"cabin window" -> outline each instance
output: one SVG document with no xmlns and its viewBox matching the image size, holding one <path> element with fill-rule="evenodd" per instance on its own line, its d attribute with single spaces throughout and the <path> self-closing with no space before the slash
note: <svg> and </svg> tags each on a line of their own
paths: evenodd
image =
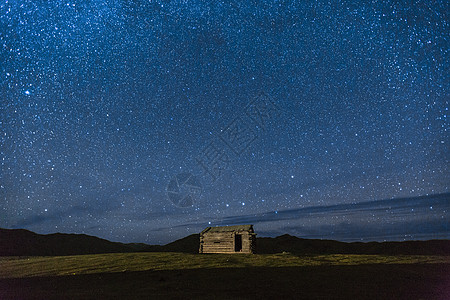
<svg viewBox="0 0 450 300">
<path fill-rule="evenodd" d="M 242 249 L 242 235 L 238 234 L 236 234 L 235 237 L 235 252 L 240 252 Z"/>
</svg>

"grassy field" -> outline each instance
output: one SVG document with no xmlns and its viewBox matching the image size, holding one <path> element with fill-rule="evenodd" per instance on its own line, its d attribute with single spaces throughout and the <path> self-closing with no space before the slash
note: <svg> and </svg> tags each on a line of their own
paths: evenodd
<svg viewBox="0 0 450 300">
<path fill-rule="evenodd" d="M 192 298 L 209 299 L 277 299 L 281 298 L 336 299 L 352 298 L 389 299 L 446 299 L 450 294 L 450 256 L 392 256 L 370 255 L 320 255 L 300 256 L 287 253 L 268 255 L 231 255 L 219 254 L 201 255 L 177 253 L 116 253 L 111 254 L 47 257 L 0 257 L 0 299 L 77 299 L 122 298 L 143 299 L 147 298 L 166 299 Z"/>
<path fill-rule="evenodd" d="M 262 267 L 294 267 L 340 265 L 387 264 L 428 264 L 445 263 L 450 264 L 450 256 L 392 256 L 370 255 L 345 255 L 341 254 L 329 255 L 299 256 L 286 253 L 267 255 L 241 255 L 215 254 L 205 255 L 177 253 L 164 253 L 120 253 L 89 255 L 42 257 L 6 257 L 0 258 L 0 278 L 18 278 L 38 276 L 56 276 L 124 272 L 197 269 Z"/>
</svg>

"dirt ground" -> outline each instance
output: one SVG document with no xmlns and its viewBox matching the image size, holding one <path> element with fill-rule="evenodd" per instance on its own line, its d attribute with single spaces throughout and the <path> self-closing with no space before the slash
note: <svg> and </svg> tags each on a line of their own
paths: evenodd
<svg viewBox="0 0 450 300">
<path fill-rule="evenodd" d="M 0 299 L 148 299 L 450 299 L 450 264 L 411 264 L 409 265 L 380 265 L 288 267 L 266 268 L 268 267 L 206 269 L 109 273 L 70 276 L 0 279 Z"/>
</svg>

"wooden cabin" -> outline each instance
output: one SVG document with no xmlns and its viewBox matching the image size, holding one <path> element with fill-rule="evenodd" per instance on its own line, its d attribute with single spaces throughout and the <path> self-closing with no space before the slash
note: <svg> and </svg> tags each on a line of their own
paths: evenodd
<svg viewBox="0 0 450 300">
<path fill-rule="evenodd" d="M 237 226 L 208 227 L 200 233 L 200 244 L 199 253 L 255 253 L 256 235 L 253 229 L 253 225 L 235 225 Z"/>
</svg>

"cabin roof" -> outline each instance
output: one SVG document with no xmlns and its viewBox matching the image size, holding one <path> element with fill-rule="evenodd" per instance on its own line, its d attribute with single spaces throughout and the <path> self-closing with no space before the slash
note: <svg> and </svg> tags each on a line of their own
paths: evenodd
<svg viewBox="0 0 450 300">
<path fill-rule="evenodd" d="M 202 234 L 208 232 L 225 232 L 244 231 L 253 231 L 253 225 L 236 225 L 234 226 L 230 226 L 212 227 L 208 227 L 201 232 Z"/>
</svg>

